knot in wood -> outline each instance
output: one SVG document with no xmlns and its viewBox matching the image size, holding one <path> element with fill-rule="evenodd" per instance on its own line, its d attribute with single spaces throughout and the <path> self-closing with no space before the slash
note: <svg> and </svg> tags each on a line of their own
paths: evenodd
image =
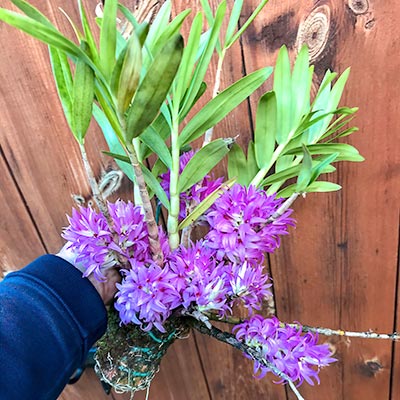
<svg viewBox="0 0 400 400">
<path fill-rule="evenodd" d="M 368 11 L 369 7 L 369 5 L 368 0 L 349 0 L 348 2 L 348 6 L 352 12 L 356 15 L 364 14 Z"/>
<path fill-rule="evenodd" d="M 323 52 L 327 44 L 329 38 L 331 17 L 330 8 L 325 4 L 314 9 L 300 25 L 298 31 L 296 43 L 297 48 L 299 51 L 304 43 L 308 46 L 310 58 L 310 62 L 314 62 Z"/>
</svg>

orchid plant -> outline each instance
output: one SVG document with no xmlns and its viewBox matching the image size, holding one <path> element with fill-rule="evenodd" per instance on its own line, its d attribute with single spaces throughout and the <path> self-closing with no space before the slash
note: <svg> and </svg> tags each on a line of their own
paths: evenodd
<svg viewBox="0 0 400 400">
<path fill-rule="evenodd" d="M 0 8 L 0 19 L 48 44 L 52 70 L 66 120 L 80 148 L 96 207 L 82 207 L 73 211 L 63 235 L 85 271 L 84 276 L 92 274 L 99 280 L 105 279 L 104 272 L 110 268 L 118 268 L 122 276 L 115 302 L 120 324 L 135 327 L 155 340 L 171 333 L 170 324 L 189 326 L 236 347 L 254 361 L 254 374 L 261 379 L 268 373 L 278 375 L 280 383 L 288 383 L 298 398 L 302 398 L 295 385 L 318 382 L 319 369 L 335 361 L 327 344 L 318 344 L 318 330 L 281 322 L 274 316 L 266 318 L 258 314 L 264 301 L 272 297 L 270 280 L 265 268 L 266 254 L 274 252 L 280 245 L 280 238 L 295 224 L 290 207 L 297 197 L 312 192 L 339 191 L 340 185 L 320 178 L 335 171 L 333 164 L 342 161 L 363 161 L 362 157 L 354 147 L 336 140 L 357 131 L 356 127 L 348 127 L 357 109 L 338 106 L 350 70 L 339 75 L 328 70 L 314 97 L 310 94 L 313 75 L 307 48 L 302 46 L 292 69 L 287 49 L 282 46 L 274 70 L 273 89 L 260 96 L 256 113 L 254 138 L 244 150 L 231 138 L 213 139 L 213 127 L 263 85 L 271 76 L 274 68 L 266 67 L 251 73 L 221 91 L 220 80 L 225 55 L 267 3 L 263 0 L 247 20 L 237 29 L 244 1 L 235 1 L 229 12 L 225 0 L 220 2 L 214 15 L 208 0 L 201 0 L 202 11 L 193 16 L 188 9 L 171 19 L 171 1 L 165 1 L 152 23 L 143 22 L 115 0 L 106 0 L 102 14 L 96 20 L 99 27 L 99 35 L 90 28 L 87 11 L 79 0 L 81 28 L 71 22 L 78 44 L 67 38 L 38 10 L 23 0 L 11 0 L 24 14 Z M 132 180 L 134 188 L 133 198 L 107 203 L 102 195 L 86 154 L 85 139 L 92 116 L 96 120 L 109 146 L 105 153 L 114 158 L 122 171 Z M 213 56 L 219 59 L 211 96 L 204 81 Z M 227 155 L 228 160 L 228 178 L 215 177 L 212 170 Z M 235 324 L 231 332 L 222 332 L 211 324 L 212 320 L 229 321 Z M 243 306 L 249 317 L 240 320 L 233 315 L 237 306 Z M 180 33 L 183 22 L 191 22 L 188 38 L 184 41 Z M 205 234 L 196 238 L 192 233 L 196 225 L 203 225 Z M 210 97 L 203 107 L 195 107 L 200 98 Z M 155 216 L 161 214 L 167 217 L 165 227 Z M 123 28 L 117 24 L 117 18 L 124 18 Z M 138 385 L 128 390 L 144 389 Z"/>
</svg>

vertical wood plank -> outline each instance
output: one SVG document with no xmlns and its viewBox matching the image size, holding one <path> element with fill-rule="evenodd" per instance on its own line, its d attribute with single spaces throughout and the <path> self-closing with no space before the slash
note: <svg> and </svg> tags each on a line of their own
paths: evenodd
<svg viewBox="0 0 400 400">
<path fill-rule="evenodd" d="M 196 338 L 205 370 L 212 399 L 225 400 L 223 399 L 237 400 L 256 399 L 262 396 L 271 400 L 282 400 L 286 398 L 284 387 L 272 384 L 270 380 L 256 380 L 253 376 L 252 363 L 244 358 L 242 354 L 226 345 L 218 342 L 211 338 L 196 333 Z M 247 149 L 248 143 L 252 138 L 252 133 L 249 115 L 248 104 L 246 100 L 239 107 L 214 128 L 214 138 L 223 137 L 237 137 L 238 144 Z M 239 79 L 243 76 L 242 50 L 239 40 L 228 52 L 224 62 L 220 90 L 221 91 Z M 207 77 L 208 91 L 203 97 L 209 99 L 213 88 L 218 58 L 214 57 Z M 181 1 L 174 1 L 174 9 L 176 13 L 189 7 L 195 12 L 200 9 L 200 1 Z M 216 176 L 226 175 L 227 163 L 227 157 L 215 170 Z M 219 1 L 211 0 L 210 4 L 215 13 L 218 6 Z M 228 0 L 228 10 L 232 9 L 233 2 Z M 222 329 L 229 330 L 229 326 L 224 325 Z M 226 17 L 225 28 L 228 21 Z"/>
<path fill-rule="evenodd" d="M 44 248 L 33 222 L 31 218 L 9 169 L 3 153 L 0 148 L 0 186 L 0 202 L 1 206 L 0 211 L 0 280 L 4 273 L 16 270 L 22 267 L 44 252 Z"/>
<path fill-rule="evenodd" d="M 398 41 L 388 37 L 396 34 L 395 22 L 400 14 L 400 6 L 391 7 L 389 16 L 384 6 L 376 2 L 353 1 L 288 2 L 270 1 L 264 21 L 259 20 L 245 38 L 246 61 L 251 70 L 274 62 L 279 46 L 286 44 L 294 57 L 299 37 L 310 45 L 316 67 L 316 81 L 320 80 L 327 67 L 339 72 L 352 65 L 352 72 L 343 104 L 360 106 L 360 110 L 356 122 L 362 132 L 348 140 L 360 149 L 367 161 L 362 164 L 347 164 L 340 166 L 334 179 L 344 186 L 340 193 L 309 195 L 306 200 L 299 200 L 294 208 L 298 226 L 289 237 L 284 239 L 282 247 L 272 258 L 272 267 L 277 299 L 277 309 L 281 319 L 296 320 L 312 325 L 340 327 L 353 330 L 365 330 L 392 331 L 393 324 L 396 272 L 399 190 L 398 177 L 399 155 L 391 149 L 399 109 L 398 56 Z M 388 399 L 391 358 L 391 344 L 386 342 L 329 339 L 337 351 L 338 363 L 321 373 L 322 385 L 316 388 L 302 387 L 305 398 L 342 399 Z M 394 62 L 387 64 L 387 54 L 392 54 Z"/>
<path fill-rule="evenodd" d="M 46 46 L 1 22 L 0 35 L 2 39 L 2 62 L 0 68 L 0 141 L 9 164 L 27 206 L 31 211 L 32 217 L 46 246 L 50 252 L 57 252 L 63 242 L 60 236 L 61 228 L 67 224 L 65 216 L 74 205 L 71 194 L 81 194 L 86 200 L 90 199 L 90 193 L 80 159 L 79 150 L 69 131 L 61 109 L 51 73 Z M 190 398 L 210 399 L 196 348 L 191 340 L 175 345 L 164 362 L 166 366 L 157 381 L 164 383 L 154 389 L 160 398 L 166 398 L 163 388 L 168 387 L 169 398 L 179 400 Z M 73 34 L 66 20 L 57 8 L 61 7 L 76 21 L 78 17 L 77 2 L 33 0 L 32 4 L 38 8 L 53 21 L 60 30 L 73 38 Z M 96 125 L 93 121 L 87 137 L 88 153 L 97 177 L 101 176 L 101 172 L 115 167 L 109 158 L 99 157 L 100 151 L 107 148 Z M 101 396 L 97 379 L 88 374 L 80 385 L 68 387 L 63 394 L 63 399 L 96 398 L 97 394 Z M 131 186 L 125 183 L 118 194 L 121 198 L 130 199 Z M 86 1 L 87 10 L 92 16 L 97 2 Z M 12 8 L 9 1 L 0 0 L 0 7 Z M 12 237 L 22 242 L 21 232 L 15 230 Z M 20 248 L 10 248 L 10 254 L 16 257 Z M 184 384 L 177 385 L 181 378 Z M 194 398 L 191 391 L 196 391 Z M 26 231 L 30 227 L 26 223 Z"/>
</svg>

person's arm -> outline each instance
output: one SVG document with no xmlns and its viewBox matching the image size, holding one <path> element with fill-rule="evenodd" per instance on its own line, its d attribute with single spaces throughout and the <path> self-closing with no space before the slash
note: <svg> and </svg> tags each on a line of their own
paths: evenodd
<svg viewBox="0 0 400 400">
<path fill-rule="evenodd" d="M 55 400 L 64 388 L 73 372 L 84 363 L 88 350 L 105 333 L 107 321 L 106 311 L 103 300 L 95 286 L 67 261 L 54 255 L 47 255 L 39 258 L 21 270 L 10 274 L 0 283 L 0 399 L 14 400 Z"/>
</svg>

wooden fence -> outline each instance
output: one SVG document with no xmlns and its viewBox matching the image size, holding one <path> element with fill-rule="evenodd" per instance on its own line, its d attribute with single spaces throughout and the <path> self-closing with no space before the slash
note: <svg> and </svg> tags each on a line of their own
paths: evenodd
<svg viewBox="0 0 400 400">
<path fill-rule="evenodd" d="M 331 194 L 312 194 L 294 204 L 297 226 L 269 262 L 274 284 L 278 317 L 285 321 L 300 321 L 309 325 L 365 331 L 371 329 L 383 332 L 399 330 L 398 260 L 399 182 L 400 54 L 400 3 L 371 0 L 271 0 L 265 10 L 233 49 L 225 64 L 222 86 L 226 86 L 246 72 L 274 63 L 279 47 L 285 43 L 294 57 L 300 43 L 308 43 L 315 67 L 315 84 L 327 68 L 340 72 L 350 65 L 352 70 L 343 105 L 360 107 L 356 122 L 361 131 L 349 139 L 367 159 L 363 164 L 347 163 L 339 167 L 333 179 L 343 185 L 343 191 Z M 0 62 L 0 142 L 1 148 L 0 273 L 18 269 L 43 252 L 56 252 L 62 244 L 59 234 L 74 203 L 71 195 L 81 194 L 87 201 L 90 197 L 77 148 L 68 131 L 51 77 L 46 46 L 0 22 L 1 57 Z M 261 380 L 252 379 L 251 363 L 235 351 L 206 337 L 192 335 L 189 339 L 180 341 L 169 350 L 150 392 L 150 400 L 249 400 L 258 399 L 281 400 L 294 398 L 283 386 L 273 384 L 271 376 Z M 321 385 L 316 387 L 304 385 L 300 388 L 306 399 L 333 400 L 400 400 L 400 347 L 388 341 L 335 338 L 327 338 L 336 351 L 337 363 L 321 373 Z M 215 133 L 220 136 L 237 136 L 243 144 L 251 139 L 256 96 L 219 125 Z M 75 385 L 67 388 L 60 397 L 64 400 L 81 399 L 107 399 L 93 373 L 89 372 Z M 72 31 L 57 7 L 63 7 L 72 17 L 77 15 L 76 2 L 31 0 L 65 32 Z M 88 136 L 92 161 L 106 147 L 93 125 Z M 103 158 L 95 167 L 98 175 L 114 167 L 108 158 Z M 197 7 L 197 2 L 173 1 L 176 11 L 190 6 Z M 243 19 L 256 7 L 257 0 L 246 0 Z M 130 185 L 125 180 L 119 194 L 122 198 L 130 192 Z M 96 2 L 86 0 L 87 9 L 93 10 Z M 113 394 L 113 399 L 128 399 L 129 396 Z M 0 6 L 10 7 L 10 1 L 0 0 Z"/>
</svg>

